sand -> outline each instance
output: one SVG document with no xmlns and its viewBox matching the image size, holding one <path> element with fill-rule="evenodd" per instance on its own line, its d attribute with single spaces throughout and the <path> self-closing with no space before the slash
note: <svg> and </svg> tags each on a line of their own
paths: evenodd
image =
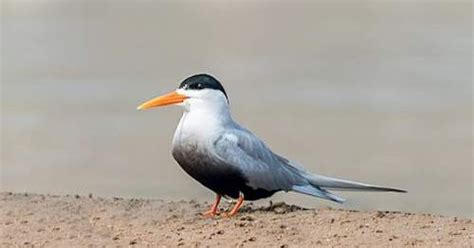
<svg viewBox="0 0 474 248">
<path fill-rule="evenodd" d="M 17 193 L 0 193 L 0 224 L 1 228 L 0 247 L 72 247 L 126 247 L 130 246 L 141 247 L 147 246 L 158 247 L 311 247 L 319 246 L 354 247 L 396 247 L 405 246 L 428 247 L 432 246 L 457 247 L 474 247 L 474 225 L 471 219 L 466 219 L 425 214 L 415 214 L 396 212 L 365 212 L 331 209 L 305 209 L 280 203 L 274 203 L 265 207 L 258 207 L 247 203 L 238 216 L 231 218 L 218 217 L 206 218 L 199 215 L 208 208 L 208 203 L 192 201 L 171 201 L 140 199 L 99 198 L 92 196 L 64 196 Z M 224 203 L 223 207 L 229 207 L 228 203 Z"/>
</svg>

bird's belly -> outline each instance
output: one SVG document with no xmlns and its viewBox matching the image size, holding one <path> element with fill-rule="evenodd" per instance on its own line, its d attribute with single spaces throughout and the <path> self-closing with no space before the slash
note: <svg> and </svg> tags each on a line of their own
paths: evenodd
<svg viewBox="0 0 474 248">
<path fill-rule="evenodd" d="M 247 200 L 256 200 L 262 198 L 271 196 L 276 191 L 269 191 L 262 189 L 255 189 L 247 186 L 247 180 L 241 171 L 237 168 L 227 164 L 214 157 L 204 149 L 195 144 L 189 143 L 184 146 L 177 146 L 173 148 L 172 155 L 184 171 L 200 183 L 218 194 L 234 198 L 238 198 L 241 191 Z"/>
</svg>

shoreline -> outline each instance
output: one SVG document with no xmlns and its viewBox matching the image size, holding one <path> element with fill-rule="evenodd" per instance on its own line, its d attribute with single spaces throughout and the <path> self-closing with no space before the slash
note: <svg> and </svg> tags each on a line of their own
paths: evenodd
<svg viewBox="0 0 474 248">
<path fill-rule="evenodd" d="M 474 225 L 472 219 L 428 214 L 417 214 L 388 211 L 361 211 L 326 208 L 316 209 L 307 209 L 283 203 L 275 203 L 269 206 L 259 207 L 247 202 L 238 216 L 230 218 L 219 217 L 205 218 L 199 214 L 207 210 L 209 204 L 192 200 L 170 201 L 151 199 L 126 199 L 117 197 L 109 198 L 95 197 L 90 194 L 85 196 L 75 195 L 49 195 L 30 193 L 20 193 L 0 192 L 0 223 L 2 232 L 0 232 L 0 246 L 5 247 L 24 246 L 28 247 L 101 246 L 117 246 L 204 247 L 208 246 L 255 247 L 261 246 L 282 247 L 347 246 L 430 246 L 470 247 L 474 246 Z M 222 207 L 229 207 L 229 203 L 224 203 Z"/>
</svg>

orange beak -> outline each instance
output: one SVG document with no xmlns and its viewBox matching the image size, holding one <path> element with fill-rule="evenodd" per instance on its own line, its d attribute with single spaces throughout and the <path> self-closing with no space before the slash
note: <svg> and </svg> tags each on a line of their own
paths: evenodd
<svg viewBox="0 0 474 248">
<path fill-rule="evenodd" d="M 182 102 L 189 97 L 179 94 L 175 91 L 174 91 L 167 94 L 157 97 L 146 102 L 137 107 L 138 110 L 147 109 L 156 107 L 169 105 L 178 103 L 182 103 Z"/>
</svg>

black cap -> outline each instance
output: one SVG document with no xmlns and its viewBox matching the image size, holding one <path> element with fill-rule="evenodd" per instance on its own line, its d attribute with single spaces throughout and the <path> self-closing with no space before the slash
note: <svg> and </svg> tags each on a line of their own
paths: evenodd
<svg viewBox="0 0 474 248">
<path fill-rule="evenodd" d="M 196 74 L 198 75 L 194 75 L 187 78 L 180 84 L 179 89 L 186 89 L 198 90 L 207 89 L 212 89 L 221 91 L 225 96 L 228 101 L 228 99 L 227 95 L 225 91 L 225 90 L 220 82 L 212 76 L 207 74 Z"/>
</svg>

